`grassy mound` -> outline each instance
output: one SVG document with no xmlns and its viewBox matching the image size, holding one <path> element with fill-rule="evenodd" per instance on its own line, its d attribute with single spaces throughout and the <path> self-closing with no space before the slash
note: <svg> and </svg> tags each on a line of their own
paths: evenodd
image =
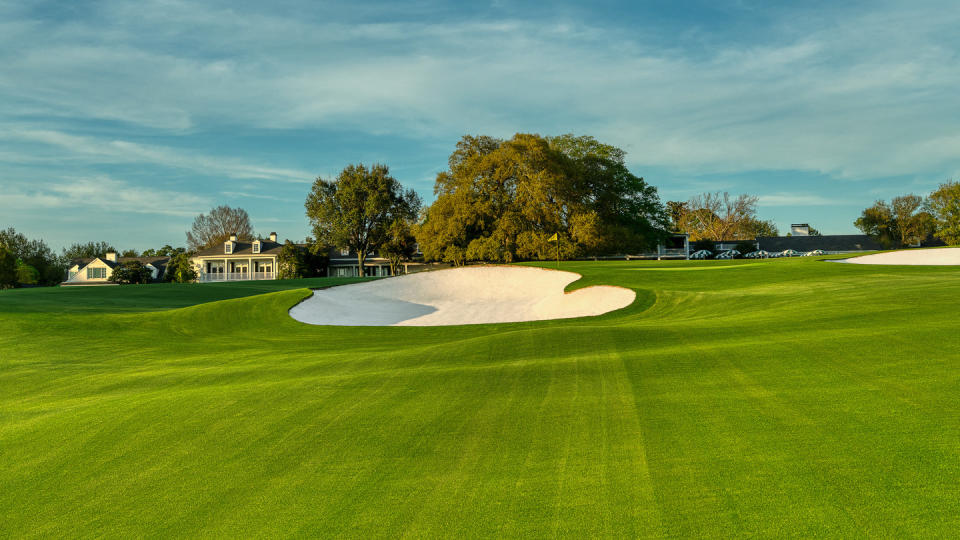
<svg viewBox="0 0 960 540">
<path fill-rule="evenodd" d="M 634 288 L 639 297 L 631 307 L 596 318 L 463 327 L 314 327 L 293 321 L 286 311 L 320 282 L 0 291 L 0 504 L 2 536 L 241 536 L 313 535 L 520 536 L 571 535 L 676 536 L 811 535 L 944 536 L 960 527 L 960 369 L 960 335 L 957 325 L 960 271 L 939 267 L 883 267 L 829 264 L 808 258 L 754 262 L 617 262 L 564 264 L 584 276 L 570 288 L 606 283 Z"/>
</svg>

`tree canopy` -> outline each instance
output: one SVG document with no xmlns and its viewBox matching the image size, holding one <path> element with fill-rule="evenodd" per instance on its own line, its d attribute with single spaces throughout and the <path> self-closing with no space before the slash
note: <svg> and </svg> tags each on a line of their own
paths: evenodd
<svg viewBox="0 0 960 540">
<path fill-rule="evenodd" d="M 677 231 L 681 231 L 681 219 L 686 212 L 688 207 L 686 201 L 667 201 L 665 204 L 672 230 Z"/>
<path fill-rule="evenodd" d="M 289 240 L 286 240 L 279 253 L 277 261 L 278 265 L 277 272 L 278 279 L 293 279 L 305 277 L 307 273 L 306 266 L 305 250 L 304 250 Z"/>
<path fill-rule="evenodd" d="M 310 221 L 316 241 L 323 245 L 351 249 L 356 253 L 361 276 L 366 258 L 372 251 L 380 249 L 387 243 L 390 224 L 403 215 L 412 202 L 420 200 L 413 190 L 404 191 L 400 183 L 390 175 L 388 166 L 381 164 L 375 164 L 369 168 L 361 163 L 344 167 L 335 180 L 316 179 L 305 203 L 306 214 Z"/>
<path fill-rule="evenodd" d="M 13 252 L 4 244 L 0 243 L 0 289 L 12 288 L 16 285 L 18 276 L 18 269 L 17 260 Z"/>
<path fill-rule="evenodd" d="M 918 245 L 934 232 L 935 221 L 932 215 L 926 209 L 924 198 L 916 195 L 911 194 L 892 198 L 891 203 L 891 208 L 894 218 L 894 223 L 899 241 L 901 245 Z"/>
<path fill-rule="evenodd" d="M 885 247 L 890 247 L 897 243 L 893 212 L 889 205 L 884 201 L 880 200 L 870 207 L 863 210 L 860 217 L 854 222 L 855 226 L 865 234 L 869 236 Z"/>
<path fill-rule="evenodd" d="M 13 255 L 15 260 L 22 264 L 32 267 L 37 271 L 37 285 L 54 285 L 60 283 L 65 277 L 67 266 L 67 260 L 53 252 L 41 239 L 31 240 L 11 227 L 5 230 L 0 230 L 0 245 L 4 245 Z"/>
<path fill-rule="evenodd" d="M 777 226 L 771 221 L 760 220 L 757 216 L 757 196 L 742 194 L 732 198 L 728 192 L 715 192 L 698 194 L 685 203 L 675 203 L 671 210 L 676 213 L 678 230 L 689 234 L 691 242 L 703 239 L 720 241 L 725 240 L 754 239 L 760 236 L 778 236 Z"/>
<path fill-rule="evenodd" d="M 168 262 L 163 278 L 167 281 L 178 283 L 187 283 L 196 280 L 197 275 L 188 255 L 182 252 L 174 252 Z"/>
<path fill-rule="evenodd" d="M 396 275 L 398 267 L 403 261 L 412 259 L 416 252 L 417 243 L 414 232 L 420 212 L 422 203 L 419 197 L 414 191 L 410 190 L 398 201 L 391 221 L 387 227 L 384 243 L 380 247 L 380 254 L 389 260 L 391 275 Z"/>
<path fill-rule="evenodd" d="M 929 207 L 932 215 L 935 220 L 936 236 L 949 245 L 960 245 L 960 182 L 952 181 L 940 185 L 938 189 L 929 196 Z"/>
<path fill-rule="evenodd" d="M 900 247 L 906 245 L 919 244 L 934 232 L 935 224 L 934 218 L 926 209 L 923 198 L 912 194 L 893 198 L 890 204 L 883 200 L 878 200 L 870 207 L 864 209 L 860 216 L 854 223 L 856 227 L 885 247 Z"/>
<path fill-rule="evenodd" d="M 226 241 L 232 234 L 236 234 L 240 241 L 250 241 L 255 238 L 254 231 L 248 214 L 243 208 L 233 208 L 223 205 L 212 209 L 208 214 L 199 214 L 194 220 L 191 230 L 186 233 L 188 251 L 195 251 L 220 244 Z"/>
<path fill-rule="evenodd" d="M 35 285 L 39 284 L 40 275 L 37 269 L 30 265 L 22 263 L 21 261 L 17 261 L 17 266 L 16 270 L 17 276 L 16 282 L 21 285 Z"/>
<path fill-rule="evenodd" d="M 520 259 L 548 259 L 555 256 L 555 245 L 548 240 L 555 234 L 560 236 L 561 257 L 607 253 L 627 253 L 645 250 L 655 245 L 666 233 L 668 218 L 655 189 L 626 168 L 623 151 L 587 136 L 544 137 L 533 134 L 518 134 L 507 141 L 486 136 L 463 136 L 448 160 L 449 169 L 438 174 L 434 190 L 437 199 L 426 211 L 414 233 L 426 259 L 462 264 L 469 260 L 509 262 Z"/>
<path fill-rule="evenodd" d="M 91 241 L 84 243 L 75 243 L 68 247 L 63 249 L 63 256 L 69 260 L 78 259 L 94 258 L 98 257 L 103 258 L 107 252 L 118 252 L 110 243 L 103 241 Z"/>
<path fill-rule="evenodd" d="M 130 261 L 119 264 L 115 267 L 110 277 L 110 281 L 120 284 L 140 284 L 149 283 L 152 279 L 152 274 L 151 270 L 141 263 L 137 261 Z"/>
<path fill-rule="evenodd" d="M 151 248 L 146 250 L 141 253 L 141 256 L 146 257 L 150 257 L 154 256 L 159 257 L 172 257 L 178 254 L 188 253 L 186 249 L 182 247 L 174 248 L 168 244 L 158 249 Z"/>
</svg>

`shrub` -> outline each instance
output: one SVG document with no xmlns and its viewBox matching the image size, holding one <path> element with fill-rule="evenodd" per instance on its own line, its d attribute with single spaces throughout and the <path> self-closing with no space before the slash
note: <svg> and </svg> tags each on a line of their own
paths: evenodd
<svg viewBox="0 0 960 540">
<path fill-rule="evenodd" d="M 165 280 L 170 282 L 183 283 L 193 282 L 197 277 L 196 272 L 191 264 L 189 255 L 182 252 L 173 254 L 168 262 L 164 277 Z"/>
<path fill-rule="evenodd" d="M 4 245 L 0 243 L 0 289 L 11 288 L 16 284 L 17 278 L 17 261 L 12 252 Z"/>
<path fill-rule="evenodd" d="M 138 284 L 149 283 L 152 279 L 152 274 L 151 270 L 138 261 L 129 261 L 131 262 L 120 263 L 113 271 L 109 280 L 119 284 Z"/>
<path fill-rule="evenodd" d="M 39 281 L 39 273 L 37 269 L 30 265 L 19 263 L 17 267 L 17 282 L 21 285 L 37 285 Z"/>
<path fill-rule="evenodd" d="M 307 266 L 304 250 L 289 240 L 284 243 L 278 258 L 277 278 L 282 279 L 294 279 L 306 277 L 307 273 Z"/>
</svg>

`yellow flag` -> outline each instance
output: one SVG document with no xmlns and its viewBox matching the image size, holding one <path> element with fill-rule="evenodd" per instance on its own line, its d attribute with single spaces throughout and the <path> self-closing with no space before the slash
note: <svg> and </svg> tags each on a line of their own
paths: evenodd
<svg viewBox="0 0 960 540">
<path fill-rule="evenodd" d="M 558 235 L 556 232 L 555 234 L 551 236 L 548 240 L 550 242 L 554 242 L 558 241 Z"/>
</svg>

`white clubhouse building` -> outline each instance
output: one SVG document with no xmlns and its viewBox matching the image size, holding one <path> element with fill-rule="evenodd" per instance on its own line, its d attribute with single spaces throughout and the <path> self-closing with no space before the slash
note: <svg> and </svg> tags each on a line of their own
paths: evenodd
<svg viewBox="0 0 960 540">
<path fill-rule="evenodd" d="M 254 280 L 268 280 L 275 279 L 278 266 L 278 258 L 283 245 L 277 242 L 277 232 L 271 232 L 267 240 L 255 240 L 251 242 L 242 242 L 237 240 L 237 236 L 233 235 L 221 245 L 215 246 L 199 251 L 191 260 L 200 282 Z"/>
<path fill-rule="evenodd" d="M 63 285 L 99 285 L 110 284 L 110 278 L 115 268 L 121 263 L 137 261 L 150 270 L 152 280 L 161 280 L 170 257 L 121 257 L 115 252 L 111 251 L 106 253 L 104 257 L 98 257 L 83 259 L 76 259 L 72 261 L 67 274 L 67 278 Z"/>
</svg>

